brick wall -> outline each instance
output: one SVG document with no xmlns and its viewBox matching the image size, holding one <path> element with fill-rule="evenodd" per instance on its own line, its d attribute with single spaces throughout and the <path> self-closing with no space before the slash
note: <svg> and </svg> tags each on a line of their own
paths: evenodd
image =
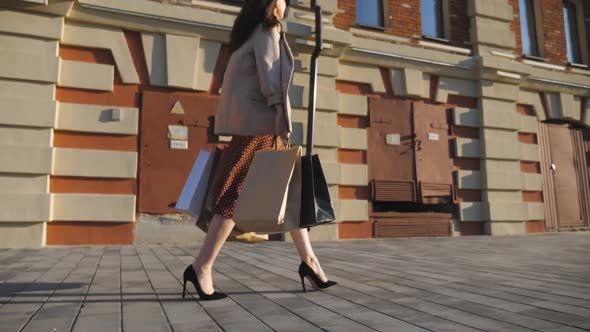
<svg viewBox="0 0 590 332">
<path fill-rule="evenodd" d="M 522 47 L 522 41 L 521 30 L 520 19 L 519 0 L 508 0 L 509 4 L 512 6 L 514 14 L 513 20 L 511 24 L 511 28 L 515 35 L 516 44 L 516 48 L 513 53 L 519 55 L 523 54 Z"/>
<path fill-rule="evenodd" d="M 565 31 L 563 11 L 563 4 L 562 0 L 541 0 L 541 4 L 543 15 L 543 26 L 545 37 L 545 43 L 544 48 L 546 57 L 550 63 L 555 64 L 563 65 L 567 64 L 567 48 L 565 38 Z M 515 54 L 522 55 L 522 44 L 520 20 L 520 11 L 518 7 L 519 0 L 508 0 L 513 7 L 515 16 L 512 24 L 512 28 L 516 36 L 517 49 L 515 50 Z"/>
<path fill-rule="evenodd" d="M 451 0 L 449 5 L 450 9 L 451 35 L 451 43 L 456 46 L 463 47 L 469 47 L 470 43 L 470 22 L 468 17 L 467 8 L 467 0 Z"/>
<path fill-rule="evenodd" d="M 401 37 L 412 38 L 414 41 L 421 37 L 422 32 L 421 25 L 420 0 L 383 0 L 389 9 L 389 16 L 386 20 L 386 28 L 384 33 Z M 451 26 L 451 44 L 455 46 L 466 47 L 469 43 L 469 20 L 467 14 L 467 0 L 450 0 Z M 339 28 L 346 30 L 350 27 L 355 25 L 356 21 L 356 2 L 360 0 L 338 0 L 338 7 L 340 11 L 334 18 L 334 25 Z"/>
<path fill-rule="evenodd" d="M 567 65 L 567 48 L 565 38 L 565 32 L 562 0 L 541 0 L 545 38 L 544 46 L 547 59 L 551 64 Z M 382 32 L 386 34 L 410 38 L 415 42 L 419 39 L 422 33 L 421 27 L 420 0 L 383 0 L 389 9 L 389 16 L 386 20 L 386 29 Z M 470 37 L 469 32 L 470 26 L 467 14 L 467 0 L 450 0 L 451 28 L 451 46 L 470 47 Z M 339 13 L 334 17 L 334 25 L 338 28 L 346 30 L 356 24 L 356 2 L 361 0 L 338 0 Z M 513 53 L 522 55 L 522 45 L 520 19 L 519 0 L 506 0 L 514 9 L 514 19 L 511 26 L 516 38 L 516 48 Z M 191 6 L 190 0 L 149 0 L 158 2 Z M 229 4 L 239 4 L 240 0 L 209 0 Z M 590 3 L 584 7 L 585 18 L 590 18 Z M 587 36 L 590 36 L 590 23 L 586 23 Z"/>
<path fill-rule="evenodd" d="M 390 18 L 388 21 L 389 25 L 386 33 L 393 35 L 402 36 L 402 37 L 411 38 L 420 36 L 422 33 L 421 25 L 420 0 L 388 0 L 390 1 L 383 1 L 389 4 L 389 14 Z"/>
<path fill-rule="evenodd" d="M 338 14 L 335 15 L 333 21 L 334 26 L 340 29 L 344 29 L 345 31 L 349 27 L 353 25 L 356 19 L 356 1 L 352 0 L 338 0 L 337 4 L 338 8 Z"/>
<path fill-rule="evenodd" d="M 550 63 L 565 65 L 567 64 L 567 50 L 563 9 L 563 0 L 542 0 L 543 21 L 545 36 L 545 48 L 546 56 Z"/>
</svg>

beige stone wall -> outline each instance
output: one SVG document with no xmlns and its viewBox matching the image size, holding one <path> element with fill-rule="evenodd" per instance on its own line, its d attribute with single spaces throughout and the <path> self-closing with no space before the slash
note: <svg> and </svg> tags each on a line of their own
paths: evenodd
<svg viewBox="0 0 590 332">
<path fill-rule="evenodd" d="M 112 106 L 88 105 L 55 102 L 56 86 L 107 92 L 113 91 L 114 74 L 118 72 L 124 84 L 137 84 L 139 80 L 123 30 L 140 31 L 150 85 L 177 88 L 192 92 L 207 91 L 222 44 L 226 43 L 238 8 L 209 1 L 193 1 L 191 6 L 169 5 L 147 0 L 85 0 L 23 1 L 11 0 L 0 3 L 0 82 L 0 116 L 0 195 L 5 209 L 0 209 L 0 246 L 43 246 L 46 223 L 55 219 L 134 222 L 135 218 L 135 197 L 127 195 L 51 195 L 48 182 L 51 175 L 132 179 L 136 177 L 138 155 L 132 152 L 86 150 L 53 148 L 53 130 L 138 135 L 139 108 L 120 108 L 121 119 L 117 121 L 97 121 L 102 116 L 110 117 Z M 335 80 L 369 84 L 375 94 L 388 91 L 381 69 L 386 68 L 395 96 L 429 100 L 431 79 L 437 78 L 433 102 L 446 103 L 452 95 L 479 98 L 477 108 L 455 108 L 453 118 L 455 124 L 480 130 L 480 139 L 457 138 L 453 141 L 457 157 L 481 158 L 481 171 L 458 171 L 458 188 L 483 190 L 483 202 L 460 204 L 459 222 L 486 222 L 489 234 L 524 234 L 524 221 L 543 219 L 542 205 L 523 203 L 517 199 L 523 192 L 543 188 L 540 176 L 520 173 L 517 168 L 519 161 L 539 161 L 539 149 L 518 142 L 518 132 L 536 133 L 537 123 L 546 119 L 564 119 L 590 125 L 590 72 L 522 61 L 510 55 L 516 40 L 510 28 L 513 12 L 507 0 L 468 0 L 473 50 L 458 48 L 425 41 L 413 46 L 410 40 L 357 29 L 342 32 L 331 24 L 337 9 L 337 0 L 323 0 L 325 49 L 319 61 L 317 110 L 315 133 L 318 153 L 322 159 L 338 220 L 368 220 L 368 202 L 337 200 L 338 185 L 367 185 L 367 165 L 345 165 L 338 162 L 338 149 L 368 150 L 366 129 L 341 128 L 337 122 L 338 114 L 367 116 L 367 97 L 338 93 Z M 293 87 L 290 92 L 294 120 L 304 130 L 294 134 L 294 140 L 305 143 L 307 119 L 309 58 L 313 45 L 312 31 L 313 17 L 307 7 L 308 1 L 296 3 L 285 25 L 296 60 Z M 107 49 L 113 56 L 116 65 L 83 63 L 59 58 L 59 45 Z M 319 239 L 338 239 L 338 224 L 313 230 L 312 237 Z M 536 116 L 527 116 L 516 113 L 516 104 L 531 105 Z M 27 239 L 19 244 L 10 239 L 13 235 Z M 38 208 L 34 212 L 24 208 L 32 204 Z M 76 209 L 77 203 L 89 208 Z M 111 215 L 103 210 L 113 207 Z"/>
<path fill-rule="evenodd" d="M 121 108 L 119 121 L 111 121 L 111 106 L 60 103 L 56 101 L 56 88 L 61 87 L 108 92 L 113 91 L 114 74 L 116 70 L 124 83 L 136 85 L 139 81 L 122 28 L 71 22 L 65 23 L 65 18 L 76 3 L 69 1 L 53 1 L 47 4 L 41 1 L 36 5 L 22 5 L 5 2 L 0 13 L 0 105 L 3 111 L 0 117 L 0 194 L 2 198 L 0 218 L 0 247 L 39 247 L 45 244 L 47 224 L 53 221 L 114 221 L 133 222 L 135 218 L 135 196 L 123 195 L 54 194 L 50 192 L 50 176 L 106 178 L 135 178 L 137 171 L 137 154 L 132 152 L 54 148 L 54 130 L 136 135 L 138 131 L 138 109 Z M 107 49 L 114 57 L 116 66 L 67 60 L 59 57 L 60 45 Z"/>
<path fill-rule="evenodd" d="M 517 131 L 520 127 L 520 119 L 516 109 L 519 90 L 518 84 L 506 83 L 496 79 L 481 79 L 476 86 L 479 99 L 479 106 L 481 149 L 481 170 L 478 175 L 480 179 L 483 199 L 479 221 L 485 221 L 487 234 L 524 234 L 527 217 L 526 206 L 522 201 L 522 189 L 519 158 L 521 154 Z M 512 9 L 506 1 L 471 1 L 469 5 L 472 25 L 472 41 L 475 47 L 474 51 L 482 57 L 488 57 L 491 51 L 509 51 L 516 47 L 515 34 L 511 31 Z"/>
<path fill-rule="evenodd" d="M 64 17 L 48 16 L 34 13 L 9 10 L 0 10 L 0 197 L 0 247 L 39 247 L 45 244 L 45 224 L 50 221 L 51 207 L 51 196 L 49 192 L 49 174 L 51 174 L 53 155 L 52 143 L 57 104 L 54 99 L 55 89 L 59 74 L 58 46 L 64 24 Z"/>
</svg>

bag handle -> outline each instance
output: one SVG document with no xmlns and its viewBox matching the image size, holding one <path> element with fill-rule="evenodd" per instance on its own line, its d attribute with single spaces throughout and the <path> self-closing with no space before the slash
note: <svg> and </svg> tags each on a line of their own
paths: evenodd
<svg viewBox="0 0 590 332">
<path fill-rule="evenodd" d="M 280 139 L 279 135 L 275 135 L 277 134 L 273 135 L 273 143 L 272 147 L 276 148 L 274 149 L 277 150 L 278 150 L 278 140 Z M 292 147 L 291 142 L 291 137 L 289 137 L 285 146 L 288 148 L 290 148 Z"/>
<path fill-rule="evenodd" d="M 283 84 L 282 61 L 284 46 L 283 48 L 283 43 L 287 41 L 283 40 L 286 38 L 285 35 L 282 24 L 279 22 L 281 29 L 281 34 L 279 42 L 279 50 L 280 48 L 279 57 L 279 76 L 281 84 L 281 94 L 283 98 L 283 102 L 285 101 L 285 97 L 283 93 L 282 84 Z M 287 148 L 291 148 L 291 137 L 289 136 L 286 146 Z M 287 111 L 286 110 L 286 103 L 283 103 L 283 112 Z M 285 120 L 289 121 L 286 116 Z M 275 138 L 278 139 L 278 136 Z"/>
<path fill-rule="evenodd" d="M 279 23 L 281 28 L 279 44 L 279 50 L 280 48 L 279 57 L 279 77 L 281 84 L 281 93 L 282 91 L 282 84 L 283 80 L 282 69 L 282 55 L 283 47 L 282 43 L 285 36 L 282 26 L 279 21 Z M 276 150 L 278 150 L 278 141 L 279 137 L 276 133 L 274 136 L 273 145 Z M 290 136 L 288 137 L 286 146 L 287 148 L 291 148 L 291 138 Z M 282 108 L 286 107 L 285 103 Z M 283 102 L 285 96 L 283 94 Z"/>
</svg>

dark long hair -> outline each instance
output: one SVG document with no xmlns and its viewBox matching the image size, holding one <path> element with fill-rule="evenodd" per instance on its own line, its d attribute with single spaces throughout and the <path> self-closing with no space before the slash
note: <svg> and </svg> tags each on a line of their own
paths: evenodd
<svg viewBox="0 0 590 332">
<path fill-rule="evenodd" d="M 231 54 L 245 43 L 259 24 L 262 23 L 264 28 L 270 28 L 280 24 L 279 20 L 275 17 L 273 12 L 274 8 L 269 5 L 275 0 L 245 0 L 240 12 L 235 21 L 232 30 L 229 48 Z M 290 1 L 286 1 L 287 5 Z"/>
</svg>

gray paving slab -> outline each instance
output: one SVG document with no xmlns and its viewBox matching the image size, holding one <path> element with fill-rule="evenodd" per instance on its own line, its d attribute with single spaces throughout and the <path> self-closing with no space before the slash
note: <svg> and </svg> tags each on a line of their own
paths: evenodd
<svg viewBox="0 0 590 332">
<path fill-rule="evenodd" d="M 117 255 L 111 252 L 110 254 L 104 253 L 105 249 L 101 247 L 101 251 L 98 263 L 87 292 L 84 296 L 84 300 L 72 327 L 72 331 L 121 331 L 121 308 L 120 268 L 117 262 L 120 260 Z"/>
<path fill-rule="evenodd" d="M 166 249 L 161 247 L 153 248 L 142 247 L 138 249 L 140 259 L 156 295 L 163 308 L 172 330 L 177 331 L 194 331 L 197 329 L 205 331 L 220 331 L 222 330 L 213 319 L 209 316 L 198 302 L 197 303 L 191 295 L 187 300 L 180 298 L 182 282 L 176 277 L 181 275 L 179 270 L 182 265 L 176 263 L 171 271 L 166 263 L 174 263 L 174 257 L 169 254 Z"/>
<path fill-rule="evenodd" d="M 515 316 L 517 317 L 511 317 L 513 318 L 512 321 L 517 321 L 528 320 L 528 323 L 534 324 L 534 321 L 532 321 L 527 317 L 519 316 Z M 526 309 L 526 307 L 518 307 L 517 305 L 518 310 L 515 311 Z M 551 330 L 551 326 L 549 325 L 547 329 L 543 329 L 546 330 Z M 504 315 L 507 317 L 509 316 Z M 569 330 L 571 330 L 570 328 Z M 542 325 L 542 322 L 541 323 Z"/>
<path fill-rule="evenodd" d="M 321 291 L 302 292 L 297 270 L 300 259 L 291 243 L 269 242 L 254 245 L 233 242 L 225 244 L 214 269 L 215 287 L 228 293 L 229 298 L 213 302 L 199 301 L 191 284 L 188 299 L 181 299 L 182 273 L 198 251 L 198 247 L 138 246 L 54 247 L 42 249 L 0 249 L 0 331 L 302 331 L 528 331 L 563 332 L 590 331 L 590 233 L 564 234 L 521 237 L 487 237 L 390 239 L 314 243 L 314 249 L 329 277 L 339 282 L 338 286 Z"/>
<path fill-rule="evenodd" d="M 394 329 L 408 331 L 425 331 L 416 326 L 398 319 L 368 308 L 353 301 L 331 295 L 325 292 L 308 292 L 300 295 L 315 304 L 337 313 L 345 317 L 350 318 L 354 317 L 356 322 L 379 331 L 386 331 L 393 328 Z M 271 272 L 277 273 L 280 270 L 284 270 L 280 273 L 285 276 L 289 274 L 289 269 L 282 269 L 271 264 L 260 264 L 267 269 L 272 269 L 272 271 L 263 269 L 258 269 L 251 265 L 249 269 L 257 271 L 261 275 Z M 299 281 L 294 281 L 287 277 L 284 277 L 277 281 L 284 287 L 292 287 L 294 284 L 299 285 Z"/>
<path fill-rule="evenodd" d="M 124 331 L 171 331 L 170 325 L 167 317 L 154 291 L 139 257 L 137 251 L 131 251 L 121 257 L 121 284 L 122 294 L 123 328 Z"/>
<path fill-rule="evenodd" d="M 572 326 L 579 326 L 584 324 L 588 322 L 588 320 L 582 317 L 571 314 L 540 308 L 529 310 L 521 313 L 532 317 L 536 317 L 548 321 L 558 323 L 563 325 Z"/>
<path fill-rule="evenodd" d="M 34 283 L 55 265 L 67 256 L 68 251 L 57 251 L 53 249 L 49 249 L 45 252 L 41 252 L 37 254 L 32 253 L 28 256 L 24 256 L 16 263 L 12 264 L 0 265 L 0 271 L 8 271 L 12 272 L 10 278 L 4 280 L 0 285 L 0 308 L 6 303 L 16 294 L 33 286 Z"/>
<path fill-rule="evenodd" d="M 456 327 L 467 328 L 466 326 L 453 323 L 448 321 L 442 320 L 441 321 L 448 323 L 445 325 L 453 325 Z M 357 302 L 359 297 L 355 296 L 351 298 L 351 301 Z M 328 293 L 338 292 L 338 288 L 333 290 L 327 290 Z M 445 309 L 444 307 L 442 312 L 446 314 L 447 315 L 449 314 L 449 310 Z M 489 321 L 487 325 L 490 326 L 490 323 L 493 326 L 495 323 L 493 321 Z M 347 274 L 344 275 L 349 275 L 350 271 L 347 271 Z M 281 257 L 286 257 L 286 255 L 281 255 Z M 343 275 L 339 275 L 339 277 L 343 277 Z M 290 262 L 291 265 L 295 262 Z M 518 329 L 511 327 L 515 330 L 517 330 Z M 334 272 L 336 270 L 330 270 Z M 339 278 L 340 281 L 343 278 Z M 338 287 L 341 288 L 343 287 Z"/>
<path fill-rule="evenodd" d="M 549 300 L 557 303 L 570 304 L 590 308 L 590 301 L 583 300 L 561 295 L 545 293 L 546 289 L 534 290 L 495 284 L 491 283 L 503 280 L 500 278 L 493 279 L 488 277 L 484 278 L 475 273 L 471 273 L 469 278 L 460 281 L 454 284 L 447 284 L 446 287 L 467 290 L 474 293 L 487 295 L 498 298 L 525 304 L 541 300 Z M 466 275 L 459 271 L 446 271 L 438 273 L 445 275 Z M 478 287 L 482 283 L 486 283 L 488 288 L 484 288 Z M 428 270 L 427 273 L 434 273 L 434 270 Z"/>
<path fill-rule="evenodd" d="M 38 311 L 47 300 L 62 284 L 63 280 L 67 278 L 71 272 L 83 258 L 83 255 L 79 253 L 79 250 L 73 250 L 44 273 L 44 269 L 40 269 L 34 273 L 43 273 L 40 277 L 35 279 L 34 282 L 29 281 L 18 287 L 16 291 L 12 294 L 8 294 L 10 297 L 0 309 L 0 326 L 0 331 L 18 331 L 22 329 Z"/>
<path fill-rule="evenodd" d="M 26 325 L 23 330 L 32 332 L 45 330 L 54 331 L 69 331 L 71 328 L 79 312 L 101 257 L 93 256 L 85 256 L 68 277 L 63 282 Z"/>
<path fill-rule="evenodd" d="M 255 275 L 251 274 L 251 269 L 241 270 L 239 264 L 235 264 L 230 259 L 224 259 L 229 263 L 219 263 L 221 269 L 227 271 L 233 275 L 242 275 L 237 280 L 254 291 L 261 294 L 278 305 L 306 320 L 315 327 L 326 330 L 355 330 L 359 331 L 368 330 L 372 330 L 345 317 L 333 311 L 327 309 L 297 295 L 297 291 L 288 291 L 274 285 Z"/>
<path fill-rule="evenodd" d="M 258 331 L 270 331 L 269 326 L 239 305 L 232 297 L 222 300 L 209 302 L 203 301 L 198 302 L 203 312 L 210 316 L 210 320 L 200 315 L 200 319 L 205 321 L 206 325 L 213 326 L 213 322 L 222 329 L 228 331 Z M 195 259 L 183 250 L 175 247 L 167 248 L 168 258 L 163 262 L 179 281 L 182 280 L 182 274 L 187 265 L 191 263 Z M 192 285 L 188 283 L 186 290 L 195 295 L 196 291 Z M 219 271 L 214 271 L 213 276 L 215 278 L 219 275 Z M 197 312 L 201 313 L 201 309 Z"/>
</svg>

